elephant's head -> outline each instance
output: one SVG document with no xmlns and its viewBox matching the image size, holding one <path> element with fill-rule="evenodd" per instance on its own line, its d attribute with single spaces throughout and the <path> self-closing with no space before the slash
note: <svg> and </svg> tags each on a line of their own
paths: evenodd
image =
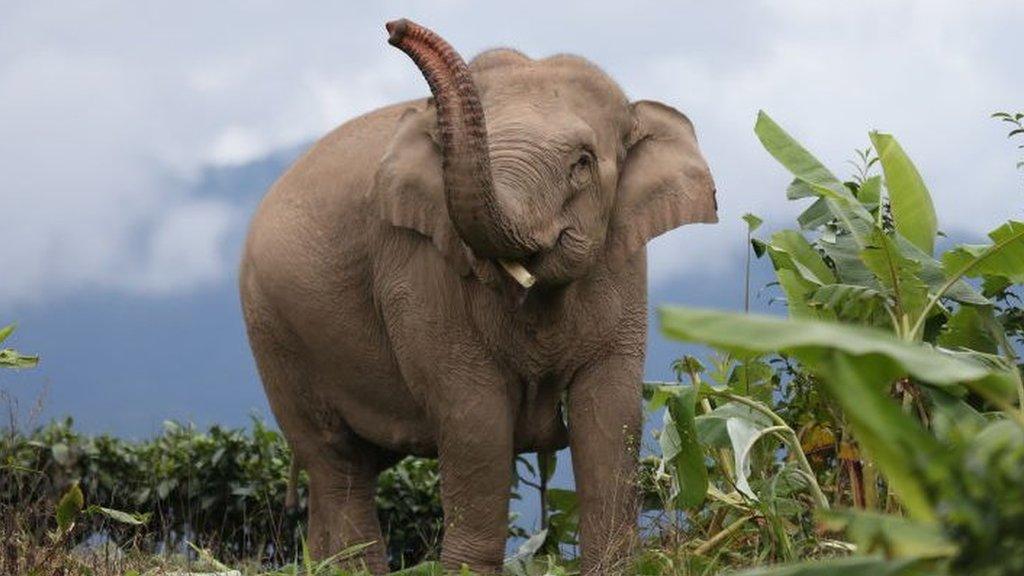
<svg viewBox="0 0 1024 576">
<path fill-rule="evenodd" d="M 387 24 L 391 43 L 408 53 L 419 67 L 431 88 L 436 105 L 406 111 L 377 176 L 384 214 L 395 225 L 411 228 L 429 236 L 448 259 L 467 272 L 486 260 L 503 259 L 519 262 L 542 283 L 561 284 L 582 276 L 602 257 L 612 265 L 624 261 L 655 236 L 689 222 L 717 222 L 714 181 L 698 147 L 693 127 L 685 116 L 669 106 L 652 101 L 629 102 L 619 87 L 603 72 L 582 58 L 562 55 L 536 61 L 510 49 L 486 51 L 467 66 L 455 50 L 436 34 L 405 19 Z"/>
</svg>

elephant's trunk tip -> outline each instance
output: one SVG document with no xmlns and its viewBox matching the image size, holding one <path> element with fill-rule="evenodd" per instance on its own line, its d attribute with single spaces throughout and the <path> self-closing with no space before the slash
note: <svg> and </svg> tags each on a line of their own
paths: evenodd
<svg viewBox="0 0 1024 576">
<path fill-rule="evenodd" d="M 402 18 L 403 19 L 394 20 L 386 23 L 385 27 L 389 35 L 388 43 L 397 47 L 404 37 L 409 27 L 410 22 L 408 19 Z"/>
</svg>

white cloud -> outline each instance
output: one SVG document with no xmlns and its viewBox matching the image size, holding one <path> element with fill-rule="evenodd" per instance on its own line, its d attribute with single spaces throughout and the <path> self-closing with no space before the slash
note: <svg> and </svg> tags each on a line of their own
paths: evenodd
<svg viewBox="0 0 1024 576">
<path fill-rule="evenodd" d="M 247 163 L 266 155 L 270 151 L 264 141 L 251 129 L 241 126 L 229 126 L 214 139 L 207 157 L 213 165 L 234 165 Z"/>
<path fill-rule="evenodd" d="M 384 20 L 406 15 L 440 29 L 467 56 L 493 45 L 512 44 L 537 57 L 561 51 L 580 53 L 602 65 L 634 96 L 672 102 L 692 117 L 719 185 L 722 224 L 678 230 L 652 244 L 650 269 L 654 281 L 727 262 L 729 252 L 742 250 L 742 212 L 755 211 L 776 225 L 788 224 L 799 208 L 782 200 L 787 177 L 760 148 L 751 131 L 756 110 L 763 107 L 838 172 L 872 127 L 894 132 L 918 163 L 932 189 L 943 227 L 982 232 L 1019 208 L 1020 176 L 1014 169 L 1015 151 L 987 115 L 996 109 L 1020 107 L 1024 78 L 1018 71 L 1024 7 L 1009 1 L 978 4 L 943 1 L 824 3 L 809 0 L 721 3 L 509 3 L 335 3 L 205 2 L 197 0 L 162 5 L 109 1 L 56 5 L 40 2 L 6 4 L 0 22 L 0 200 L 9 216 L 0 228 L 0 245 L 19 256 L 3 263 L 0 300 L 46 299 L 88 288 L 164 294 L 226 280 L 232 272 L 223 236 L 247 219 L 229 200 L 194 197 L 188 186 L 206 165 L 236 164 L 315 138 L 346 119 L 380 105 L 425 94 L 426 87 L 406 58 L 385 43 Z"/>
<path fill-rule="evenodd" d="M 190 202 L 167 210 L 156 226 L 143 251 L 141 266 L 129 271 L 124 278 L 128 285 L 143 292 L 158 294 L 171 293 L 197 285 L 222 280 L 235 268 L 236 263 L 226 261 L 222 248 L 228 232 L 242 218 L 237 209 L 224 202 L 207 200 Z"/>
<path fill-rule="evenodd" d="M 38 302 L 85 290 L 112 290 L 137 294 L 171 294 L 227 280 L 234 270 L 225 237 L 249 220 L 228 198 L 212 200 L 195 196 L 190 187 L 200 177 L 203 166 L 239 165 L 312 139 L 344 119 L 394 99 L 396 65 L 374 65 L 373 56 L 345 66 L 345 39 L 328 30 L 326 19 L 317 38 L 306 37 L 299 28 L 275 37 L 266 30 L 282 16 L 258 5 L 222 6 L 212 14 L 203 2 L 155 9 L 127 3 L 103 2 L 88 10 L 29 3 L 13 6 L 0 25 L 0 168 L 3 177 L 0 198 L 7 217 L 0 229 L 0 245 L 14 258 L 5 258 L 0 273 L 0 301 L 6 306 L 29 301 Z M 412 89 L 417 81 L 411 74 L 406 80 Z"/>
<path fill-rule="evenodd" d="M 935 2 L 846 4 L 795 1 L 768 3 L 756 26 L 773 31 L 769 37 L 758 39 L 758 54 L 726 62 L 712 51 L 660 54 L 628 79 L 656 94 L 664 94 L 693 117 L 718 185 L 721 223 L 716 229 L 679 230 L 651 246 L 652 281 L 659 282 L 685 270 L 701 257 L 672 258 L 695 246 L 742 246 L 745 225 L 739 217 L 749 210 L 768 218 L 769 227 L 790 225 L 801 206 L 784 201 L 784 189 L 791 177 L 768 156 L 751 132 L 756 111 L 763 108 L 838 174 L 848 176 L 854 148 L 868 145 L 867 132 L 873 128 L 895 133 L 919 167 L 933 195 L 942 228 L 951 231 L 979 234 L 1020 213 L 1020 174 L 1014 170 L 1014 152 L 1003 138 L 1002 129 L 987 117 L 994 110 L 1024 105 L 1012 98 L 1024 91 L 1024 79 L 1010 65 L 1021 44 L 1008 35 L 999 43 L 1006 20 L 1024 21 L 1020 7 L 988 5 L 985 11 L 974 5 Z M 757 31 L 738 30 L 735 37 L 756 37 Z"/>
</svg>

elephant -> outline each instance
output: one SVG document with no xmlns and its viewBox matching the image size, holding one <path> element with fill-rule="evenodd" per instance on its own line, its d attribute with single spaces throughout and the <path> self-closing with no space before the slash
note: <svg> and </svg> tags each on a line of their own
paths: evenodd
<svg viewBox="0 0 1024 576">
<path fill-rule="evenodd" d="M 466 63 L 452 46 L 431 30 L 405 19 L 387 23 L 389 42 L 414 60 L 433 96 L 383 107 L 342 124 L 317 142 L 270 187 L 251 220 L 239 274 L 241 300 L 249 341 L 274 417 L 309 478 L 309 544 L 315 557 L 325 558 L 355 544 L 365 543 L 360 560 L 375 574 L 388 568 L 374 501 L 377 474 L 407 455 L 438 458 L 444 519 L 441 563 L 491 574 L 501 569 L 508 533 L 509 500 L 516 454 L 570 448 L 578 499 L 582 574 L 604 574 L 629 555 L 638 525 L 638 445 L 642 429 L 642 381 L 647 329 L 646 242 L 683 224 L 718 221 L 714 182 L 688 117 L 666 104 L 643 100 L 631 102 L 613 80 L 589 60 L 569 54 L 535 59 L 509 48 L 487 50 Z"/>
</svg>

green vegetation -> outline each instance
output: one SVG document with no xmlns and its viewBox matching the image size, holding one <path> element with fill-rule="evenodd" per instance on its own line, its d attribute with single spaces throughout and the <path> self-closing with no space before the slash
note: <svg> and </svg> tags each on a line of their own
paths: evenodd
<svg viewBox="0 0 1024 576">
<path fill-rule="evenodd" d="M 38 362 L 38 356 L 34 356 L 24 355 L 11 348 L 4 348 L 0 350 L 0 368 L 28 368 L 36 366 Z M 12 324 L 0 329 L 0 344 L 3 344 L 10 336 L 14 332 L 15 326 Z"/>
<path fill-rule="evenodd" d="M 801 230 L 783 230 L 752 246 L 757 254 L 769 256 L 787 303 L 790 319 L 669 307 L 660 310 L 662 330 L 670 337 L 707 344 L 738 360 L 739 378 L 702 381 L 703 367 L 687 361 L 688 385 L 666 387 L 692 407 L 703 401 L 706 416 L 741 405 L 753 410 L 731 417 L 734 423 L 721 447 L 732 452 L 734 463 L 720 457 L 711 469 L 736 487 L 730 494 L 712 484 L 707 497 L 735 508 L 723 521 L 730 526 L 763 518 L 763 538 L 775 541 L 772 551 L 750 550 L 774 562 L 822 556 L 823 533 L 836 535 L 851 557 L 753 570 L 744 574 L 964 574 L 1024 574 L 1024 561 L 1012 553 L 1024 544 L 1024 502 L 1020 488 L 1024 475 L 1024 391 L 1012 339 L 1020 335 L 1012 287 L 1024 280 L 1024 223 L 1011 221 L 990 232 L 991 244 L 957 246 L 935 258 L 937 219 L 922 178 L 894 137 L 872 132 L 873 153 L 860 154 L 864 169 L 853 182 L 841 182 L 763 112 L 754 129 L 767 150 L 796 177 L 788 191 L 790 199 L 815 198 L 799 219 Z M 701 459 L 689 457 L 690 465 L 673 479 L 678 485 L 708 485 Z M 777 436 L 754 484 L 749 475 L 758 462 L 746 459 L 756 441 Z M 714 436 L 694 426 L 700 417 L 690 416 L 683 426 L 697 429 L 697 456 L 715 447 Z M 802 502 L 772 490 L 784 481 L 812 495 Z M 761 399 L 744 373 L 767 376 Z M 822 466 L 808 466 L 808 457 L 826 448 Z M 884 174 L 868 176 L 875 157 Z M 804 529 L 808 513 L 814 517 L 813 534 Z M 782 367 L 775 372 L 764 369 L 766 359 Z M 708 512 L 705 506 L 691 508 L 697 518 Z M 981 291 L 963 279 L 980 278 Z M 693 409 L 669 412 L 692 415 Z"/>
<path fill-rule="evenodd" d="M 674 363 L 675 381 L 644 383 L 646 408 L 661 423 L 642 463 L 643 544 L 626 573 L 650 575 L 906 575 L 927 574 L 1016 575 L 1024 572 L 1024 392 L 1017 349 L 1024 337 L 1024 317 L 1016 290 L 1024 281 L 1024 222 L 1009 221 L 991 231 L 989 243 L 946 247 L 926 184 L 901 144 L 890 134 L 870 132 L 871 147 L 857 152 L 853 177 L 843 182 L 763 112 L 754 130 L 768 152 L 795 176 L 786 197 L 808 204 L 793 227 L 759 239 L 762 219 L 746 215 L 751 256 L 771 262 L 789 317 L 662 307 L 660 329 L 670 338 L 709 345 L 717 352 L 706 360 L 684 357 Z M 143 574 L 175 566 L 221 570 L 230 565 L 248 573 L 345 575 L 333 562 L 312 562 L 301 538 L 305 485 L 300 477 L 298 507 L 284 511 L 290 454 L 280 436 L 256 420 L 247 431 L 215 427 L 204 433 L 169 422 L 161 436 L 142 442 L 78 435 L 66 421 L 24 434 L 12 429 L 3 439 L 0 487 L 0 573 Z M 427 561 L 403 574 L 441 574 L 434 562 L 442 529 L 436 464 L 409 458 L 382 476 L 377 498 L 395 568 Z M 531 536 L 513 523 L 509 531 L 526 539 L 505 569 L 512 575 L 573 574 L 577 527 L 575 493 L 547 486 L 556 465 L 552 454 L 522 460 L 515 490 L 541 493 L 543 530 Z M 28 367 L 36 360 L 4 349 L 0 365 Z M 1001 114 L 996 117 L 1017 125 L 1010 137 L 1020 135 L 1020 115 Z M 357 547 L 333 560 L 357 556 Z"/>
<path fill-rule="evenodd" d="M 284 564 L 302 556 L 301 521 L 305 517 L 306 487 L 304 475 L 299 481 L 297 507 L 286 512 L 285 500 L 291 454 L 280 434 L 254 419 L 249 430 L 229 430 L 215 426 L 205 433 L 171 422 L 165 423 L 163 433 L 147 441 L 131 442 L 104 435 L 89 437 L 74 432 L 70 420 L 53 423 L 30 434 L 6 434 L 0 447 L 4 473 L 0 478 L 0 541 L 11 537 L 12 554 L 26 561 L 5 569 L 0 562 L 0 574 L 45 564 L 46 545 L 12 536 L 25 535 L 56 525 L 61 542 L 71 544 L 92 534 L 106 534 L 138 552 L 185 551 L 191 542 L 213 558 L 229 563 Z M 437 470 L 434 461 L 407 459 L 381 476 L 377 497 L 382 522 L 396 563 L 415 563 L 434 552 L 441 528 Z M 75 515 L 74 526 L 60 519 Z"/>
<path fill-rule="evenodd" d="M 1024 139 L 1024 113 L 1018 112 L 1014 113 L 1004 112 L 997 112 L 991 115 L 994 118 L 1009 125 L 1009 130 L 1006 137 L 1019 141 Z M 1017 161 L 1017 168 L 1024 169 L 1024 160 Z M 1018 149 L 1024 149 L 1024 143 L 1016 145 Z"/>
</svg>

